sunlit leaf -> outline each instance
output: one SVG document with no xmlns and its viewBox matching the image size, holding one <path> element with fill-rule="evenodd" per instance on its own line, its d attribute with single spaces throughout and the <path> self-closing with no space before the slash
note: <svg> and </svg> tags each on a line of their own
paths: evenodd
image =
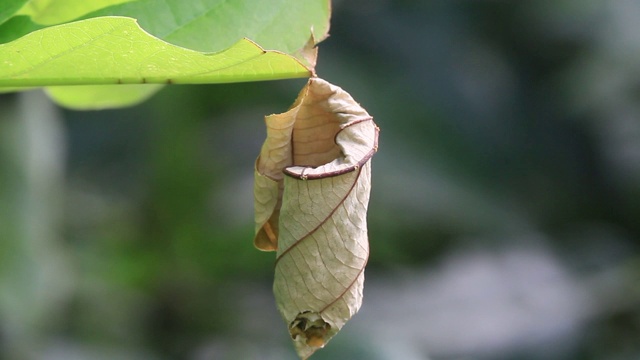
<svg viewBox="0 0 640 360">
<path fill-rule="evenodd" d="M 58 104 L 71 109 L 81 110 L 92 109 L 103 109 L 117 107 L 122 107 L 134 105 L 147 99 L 164 87 L 156 84 L 133 85 L 89 85 L 67 86 L 54 86 L 46 88 L 47 94 Z"/>
<path fill-rule="evenodd" d="M 133 19 L 121 17 L 106 17 L 86 20 L 47 28 L 30 34 L 18 40 L 0 46 L 0 86 L 25 86 L 121 84 L 159 83 L 216 83 L 263 80 L 310 76 L 310 71 L 293 57 L 279 52 L 264 50 L 251 41 L 242 40 L 223 52 L 212 54 L 201 53 L 169 44 L 151 36 L 142 30 Z"/>
<path fill-rule="evenodd" d="M 329 0 L 233 0 L 201 0 L 196 2 L 179 0 L 140 0 L 106 8 L 86 16 L 91 17 L 113 15 L 131 17 L 137 19 L 141 27 L 153 35 L 174 44 L 196 50 L 210 52 L 226 49 L 242 38 L 250 38 L 266 49 L 283 51 L 290 54 L 304 47 L 312 33 L 317 42 L 326 38 L 329 27 L 329 20 L 331 9 Z"/>
<path fill-rule="evenodd" d="M 59 24 L 73 20 L 83 15 L 110 6 L 135 0 L 43 0 L 30 0 L 21 10 L 19 14 L 30 16 L 34 22 L 45 25 Z"/>
<path fill-rule="evenodd" d="M 294 56 L 309 67 L 314 65 L 314 58 L 309 59 L 303 51 L 311 35 L 316 42 L 325 38 L 328 32 L 331 7 L 329 0 L 313 0 L 301 2 L 294 0 L 271 0 L 267 1 L 245 0 L 226 1 L 222 0 L 204 0 L 197 2 L 177 0 L 143 0 L 139 1 L 105 0 L 88 2 L 77 0 L 34 0 L 24 7 L 21 13 L 31 15 L 36 22 L 25 16 L 15 16 L 0 27 L 0 43 L 6 43 L 37 30 L 48 24 L 69 20 L 78 15 L 88 18 L 114 15 L 135 18 L 145 31 L 172 44 L 205 52 L 216 52 L 224 50 L 237 43 L 241 38 L 249 38 L 256 42 L 263 48 L 270 50 L 278 50 Z M 109 94 L 107 90 L 94 87 L 84 89 L 95 94 L 83 93 L 85 99 L 108 97 L 113 100 L 122 99 L 121 106 L 130 105 L 143 100 L 148 96 L 139 93 L 136 100 L 134 91 L 126 97 L 119 93 Z M 60 87 L 51 93 L 57 95 L 56 99 L 72 99 L 78 90 L 70 89 L 65 95 L 66 88 Z M 74 101 L 75 107 L 90 108 L 95 106 L 91 103 L 80 103 L 79 99 Z M 119 106 L 118 101 L 104 101 L 115 107 Z M 89 10 L 97 10 L 86 14 Z"/>
</svg>

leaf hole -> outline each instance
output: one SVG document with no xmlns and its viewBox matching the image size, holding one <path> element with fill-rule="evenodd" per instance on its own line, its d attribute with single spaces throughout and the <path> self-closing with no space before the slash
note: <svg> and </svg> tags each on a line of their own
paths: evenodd
<svg viewBox="0 0 640 360">
<path fill-rule="evenodd" d="M 306 345 L 319 348 L 323 347 L 325 345 L 328 334 L 331 329 L 331 325 L 322 319 L 322 318 L 318 313 L 310 311 L 305 311 L 300 313 L 299 313 L 289 326 L 290 335 L 294 341 L 303 341 Z"/>
</svg>

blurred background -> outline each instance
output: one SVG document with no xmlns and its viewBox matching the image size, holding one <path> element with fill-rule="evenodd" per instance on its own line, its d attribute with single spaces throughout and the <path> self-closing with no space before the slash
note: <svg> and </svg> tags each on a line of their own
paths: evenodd
<svg viewBox="0 0 640 360">
<path fill-rule="evenodd" d="M 444 1 L 335 1 L 331 37 L 320 46 L 318 75 L 350 92 L 375 118 L 382 130 L 379 153 L 373 158 L 373 189 L 368 213 L 371 250 L 362 309 L 315 359 L 432 360 L 640 359 L 640 2 L 632 0 Z M 242 84 L 168 87 L 145 103 L 128 109 L 78 112 L 57 108 L 40 91 L 0 95 L 0 359 L 297 359 L 283 322 L 277 313 L 271 290 L 274 255 L 253 249 L 253 165 L 265 135 L 263 115 L 286 111 L 305 80 Z"/>
</svg>

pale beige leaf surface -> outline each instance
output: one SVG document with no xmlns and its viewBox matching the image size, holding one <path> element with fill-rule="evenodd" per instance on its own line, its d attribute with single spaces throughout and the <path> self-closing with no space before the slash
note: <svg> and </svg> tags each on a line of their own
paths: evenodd
<svg viewBox="0 0 640 360">
<path fill-rule="evenodd" d="M 278 308 L 288 326 L 298 354 L 304 359 L 326 344 L 361 307 L 364 272 L 369 253 L 366 218 L 370 189 L 370 159 L 377 150 L 378 129 L 372 118 L 347 92 L 319 78 L 311 78 L 288 112 L 266 117 L 267 137 L 256 164 L 255 189 L 256 235 L 254 243 L 260 250 L 277 250 L 274 283 L 274 293 Z"/>
</svg>

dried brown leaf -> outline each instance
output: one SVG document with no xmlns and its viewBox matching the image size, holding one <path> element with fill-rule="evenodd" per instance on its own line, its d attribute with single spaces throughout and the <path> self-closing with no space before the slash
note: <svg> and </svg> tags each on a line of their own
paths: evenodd
<svg viewBox="0 0 640 360">
<path fill-rule="evenodd" d="M 325 345 L 360 308 L 364 278 L 364 270 L 369 254 L 366 220 L 370 189 L 370 159 L 377 150 L 378 129 L 372 118 L 347 92 L 319 78 L 311 78 L 289 111 L 266 117 L 267 137 L 256 164 L 255 200 L 256 222 L 255 246 L 262 250 L 277 250 L 274 285 L 274 292 L 279 311 L 287 323 L 297 351 L 301 358 L 306 358 Z"/>
<path fill-rule="evenodd" d="M 295 52 L 294 56 L 307 66 L 315 77 L 315 68 L 317 63 L 318 51 L 317 42 L 314 36 L 312 31 L 309 39 L 302 48 Z"/>
</svg>

